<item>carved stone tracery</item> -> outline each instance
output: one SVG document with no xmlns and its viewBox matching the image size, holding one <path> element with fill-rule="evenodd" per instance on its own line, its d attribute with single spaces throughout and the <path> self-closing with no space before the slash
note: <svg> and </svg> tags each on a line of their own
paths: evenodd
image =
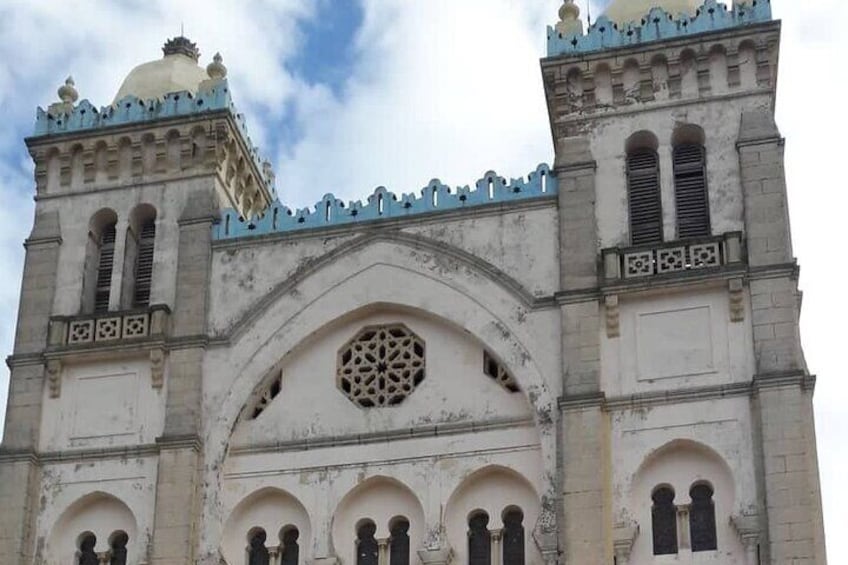
<svg viewBox="0 0 848 565">
<path fill-rule="evenodd" d="M 425 342 L 402 323 L 365 327 L 351 339 L 338 353 L 337 370 L 337 386 L 353 403 L 365 408 L 399 405 L 425 378 Z"/>
</svg>

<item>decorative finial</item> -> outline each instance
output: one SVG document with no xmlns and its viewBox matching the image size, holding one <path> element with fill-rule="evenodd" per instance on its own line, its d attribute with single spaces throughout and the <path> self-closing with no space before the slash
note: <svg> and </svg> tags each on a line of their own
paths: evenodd
<svg viewBox="0 0 848 565">
<path fill-rule="evenodd" d="M 167 40 L 163 48 L 163 52 L 165 56 L 177 54 L 181 54 L 190 57 L 196 62 L 199 61 L 200 53 L 195 42 L 191 42 L 187 37 L 181 36 Z"/>
<path fill-rule="evenodd" d="M 213 62 L 208 65 L 206 69 L 208 76 L 212 79 L 224 79 L 227 74 L 227 70 L 226 66 L 222 63 L 223 59 L 220 53 L 216 53 L 213 58 Z"/>
<path fill-rule="evenodd" d="M 563 35 L 583 35 L 583 26 L 582 22 L 579 18 L 580 14 L 580 9 L 577 5 L 574 0 L 565 0 L 559 10 L 560 21 L 556 25 L 556 31 Z"/>
<path fill-rule="evenodd" d="M 72 76 L 68 76 L 64 84 L 59 88 L 57 92 L 60 99 L 64 104 L 72 104 L 77 101 L 78 97 L 79 97 L 78 92 L 75 87 L 75 83 Z"/>
</svg>

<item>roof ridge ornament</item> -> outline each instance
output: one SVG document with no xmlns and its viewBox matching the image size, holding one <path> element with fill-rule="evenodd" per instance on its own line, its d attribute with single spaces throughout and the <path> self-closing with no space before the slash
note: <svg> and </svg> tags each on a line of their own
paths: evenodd
<svg viewBox="0 0 848 565">
<path fill-rule="evenodd" d="M 224 79 L 227 74 L 227 67 L 222 63 L 223 59 L 220 53 L 217 51 L 213 58 L 213 62 L 209 64 L 206 68 L 207 73 L 210 78 L 214 80 Z"/>
<path fill-rule="evenodd" d="M 162 49 L 164 56 L 167 56 L 177 54 L 181 54 L 191 58 L 196 62 L 198 62 L 200 57 L 200 53 L 196 43 L 192 42 L 187 38 L 181 35 L 181 36 L 167 40 Z"/>
<path fill-rule="evenodd" d="M 62 103 L 67 104 L 73 104 L 78 100 L 79 96 L 77 89 L 75 87 L 75 82 L 72 76 L 69 75 L 62 86 L 61 85 L 57 91 L 58 96 Z"/>
<path fill-rule="evenodd" d="M 564 0 L 563 4 L 560 8 L 558 12 L 560 20 L 556 25 L 557 32 L 563 35 L 583 35 L 583 22 L 579 19 L 580 13 L 580 9 L 577 5 L 574 0 Z"/>
</svg>

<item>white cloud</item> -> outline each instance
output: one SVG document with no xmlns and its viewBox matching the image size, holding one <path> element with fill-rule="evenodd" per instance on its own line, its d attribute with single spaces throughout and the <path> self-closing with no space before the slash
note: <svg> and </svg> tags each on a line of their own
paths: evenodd
<svg viewBox="0 0 848 565">
<path fill-rule="evenodd" d="M 279 192 L 283 201 L 301 206 L 314 204 L 326 191 L 347 198 L 365 197 L 380 184 L 398 192 L 418 191 L 435 175 L 452 184 L 470 184 L 492 167 L 505 176 L 520 176 L 531 171 L 539 161 L 551 160 L 552 152 L 538 61 L 544 47 L 544 19 L 551 5 L 545 1 L 519 3 L 507 0 L 434 0 L 427 2 L 402 3 L 383 0 L 365 1 L 365 23 L 356 40 L 360 55 L 339 100 L 326 95 L 317 100 L 309 90 L 295 96 L 297 111 L 307 116 L 305 136 L 292 148 L 283 148 L 277 164 Z"/>
</svg>

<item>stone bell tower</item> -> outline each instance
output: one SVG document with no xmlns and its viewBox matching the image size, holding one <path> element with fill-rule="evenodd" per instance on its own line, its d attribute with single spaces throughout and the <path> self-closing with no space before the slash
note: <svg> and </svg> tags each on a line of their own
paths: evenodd
<svg viewBox="0 0 848 565">
<path fill-rule="evenodd" d="M 221 56 L 217 54 L 205 70 L 198 66 L 199 49 L 182 36 L 165 43 L 163 58 L 138 66 L 127 77 L 112 104 L 99 109 L 79 96 L 71 77 L 58 91 L 61 101 L 38 113 L 34 132 L 26 142 L 35 164 L 35 223 L 28 238 L 16 340 L 9 362 L 11 379 L 5 434 L 0 452 L 0 562 L 5 564 L 76 563 L 75 559 L 107 559 L 121 554 L 127 563 L 193 563 L 200 447 L 201 360 L 208 291 L 211 227 L 223 206 L 248 216 L 266 207 L 273 197 L 271 168 L 260 160 L 233 105 Z M 145 512 L 132 518 L 117 493 L 134 493 Z M 96 515 L 79 540 L 72 524 Z"/>
<path fill-rule="evenodd" d="M 783 167 L 783 140 L 774 121 L 781 22 L 772 19 L 770 0 L 736 2 L 731 8 L 714 0 L 616 1 L 584 33 L 576 4 L 567 0 L 560 10 L 560 22 L 548 30 L 548 55 L 542 66 L 559 186 L 561 230 L 564 395 L 561 402 L 564 434 L 563 491 L 565 562 L 570 563 L 611 563 L 652 563 L 656 555 L 676 554 L 685 563 L 716 550 L 722 563 L 826 563 L 811 399 L 815 380 L 806 367 L 800 345 L 798 267 L 792 252 Z M 704 538 L 693 516 L 698 505 L 714 511 L 718 530 Z M 671 523 L 662 522 L 666 507 Z"/>
</svg>

